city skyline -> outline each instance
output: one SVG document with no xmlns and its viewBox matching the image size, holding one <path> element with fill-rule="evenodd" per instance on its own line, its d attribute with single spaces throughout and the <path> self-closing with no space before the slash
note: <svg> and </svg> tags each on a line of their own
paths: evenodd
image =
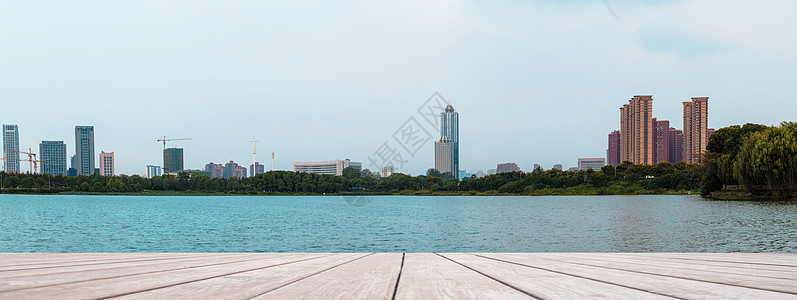
<svg viewBox="0 0 797 300">
<path fill-rule="evenodd" d="M 772 125 L 794 118 L 790 112 L 797 110 L 790 87 L 797 79 L 797 17 L 795 1 L 744 2 L 728 5 L 719 1 L 611 1 L 618 18 L 614 18 L 600 1 L 540 1 L 483 3 L 449 0 L 431 3 L 410 0 L 342 6 L 331 3 L 318 4 L 235 1 L 231 3 L 129 2 L 106 5 L 96 3 L 10 2 L 0 10 L 0 33 L 7 45 L 0 50 L 0 96 L 7 105 L 0 124 L 19 124 L 19 149 L 36 149 L 43 140 L 66 141 L 68 157 L 75 156 L 71 127 L 84 124 L 95 126 L 96 150 L 116 151 L 116 174 L 143 174 L 145 165 L 162 165 L 161 137 L 193 137 L 194 142 L 169 145 L 185 148 L 185 166 L 196 170 L 212 159 L 225 158 L 251 165 L 251 137 L 257 135 L 262 152 L 276 152 L 276 169 L 291 170 L 291 162 L 348 157 L 362 162 L 436 90 L 469 117 L 462 120 L 461 170 L 490 170 L 499 162 L 511 161 L 530 171 L 535 162 L 547 168 L 558 163 L 574 167 L 577 158 L 604 156 L 607 133 L 617 128 L 616 106 L 630 95 L 656 95 L 656 115 L 669 120 L 671 127 L 682 128 L 683 96 L 712 96 L 710 127 L 717 128 L 749 122 Z M 421 174 L 434 165 L 433 155 L 418 155 L 394 172 Z M 417 153 L 434 153 L 431 142 Z M 28 103 L 46 110 L 23 109 Z"/>
</svg>

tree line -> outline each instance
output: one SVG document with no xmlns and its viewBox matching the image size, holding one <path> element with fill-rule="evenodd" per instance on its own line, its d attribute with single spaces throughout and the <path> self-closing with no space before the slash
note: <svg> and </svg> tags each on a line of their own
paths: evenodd
<svg viewBox="0 0 797 300">
<path fill-rule="evenodd" d="M 47 174 L 20 174 L 0 173 L 1 191 L 7 193 L 176 193 L 289 194 L 330 194 L 353 193 L 412 194 L 445 193 L 476 194 L 517 194 L 534 195 L 557 194 L 651 194 L 695 190 L 700 189 L 701 169 L 699 165 L 681 163 L 673 164 L 664 162 L 656 165 L 637 165 L 626 162 L 616 167 L 606 166 L 602 170 L 568 171 L 536 169 L 530 173 L 517 172 L 497 174 L 480 178 L 474 177 L 458 180 L 450 174 L 442 174 L 431 168 L 425 175 L 413 176 L 397 173 L 383 179 L 375 172 L 350 168 L 344 169 L 343 176 L 325 175 L 287 171 L 273 171 L 246 178 L 211 178 L 203 174 L 180 173 L 176 176 L 158 176 L 151 178 L 144 178 L 137 175 L 103 176 L 98 175 L 84 176 L 55 176 Z"/>
</svg>

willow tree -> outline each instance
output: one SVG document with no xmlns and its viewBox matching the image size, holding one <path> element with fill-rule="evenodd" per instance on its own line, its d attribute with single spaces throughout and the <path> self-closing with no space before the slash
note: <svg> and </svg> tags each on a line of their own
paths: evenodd
<svg viewBox="0 0 797 300">
<path fill-rule="evenodd" d="M 760 185 L 765 185 L 776 196 L 791 196 L 797 189 L 797 142 L 797 124 L 784 122 L 780 127 L 774 127 L 762 132 L 753 133 L 743 143 L 733 165 L 734 177 L 750 191 L 755 190 Z"/>
</svg>

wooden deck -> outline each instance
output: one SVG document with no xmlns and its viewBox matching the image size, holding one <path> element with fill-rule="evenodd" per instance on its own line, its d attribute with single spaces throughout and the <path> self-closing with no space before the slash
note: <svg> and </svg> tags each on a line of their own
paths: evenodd
<svg viewBox="0 0 797 300">
<path fill-rule="evenodd" d="M 109 298 L 132 299 L 588 299 L 797 299 L 797 254 L 545 254 L 387 253 L 266 253 L 262 254 L 144 253 L 116 254 L 109 253 L 41 254 L 15 254 L 0 254 L 0 299 L 88 299 Z"/>
</svg>

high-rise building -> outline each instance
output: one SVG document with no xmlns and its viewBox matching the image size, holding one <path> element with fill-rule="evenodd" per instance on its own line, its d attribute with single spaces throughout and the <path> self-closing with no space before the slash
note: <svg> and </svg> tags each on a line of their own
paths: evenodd
<svg viewBox="0 0 797 300">
<path fill-rule="evenodd" d="M 342 176 L 345 168 L 351 167 L 358 170 L 362 170 L 362 162 L 353 162 L 348 159 L 344 160 L 327 161 L 305 162 L 294 162 L 294 171 L 302 173 L 328 174 L 331 175 Z"/>
<path fill-rule="evenodd" d="M 41 163 L 41 174 L 62 175 L 67 175 L 68 170 L 67 166 L 66 155 L 67 150 L 66 145 L 63 141 L 42 141 L 39 146 L 39 151 Z"/>
<path fill-rule="evenodd" d="M 503 163 L 497 165 L 497 173 L 499 173 L 518 172 L 521 170 L 520 169 L 516 163 Z"/>
<path fill-rule="evenodd" d="M 224 165 L 222 164 L 216 164 L 212 162 L 209 163 L 204 166 L 204 171 L 209 171 L 210 173 L 210 178 L 220 178 L 224 177 Z"/>
<path fill-rule="evenodd" d="M 458 176 L 459 166 L 459 154 L 458 131 L 458 114 L 451 105 L 448 105 L 440 115 L 441 121 L 441 136 L 440 140 L 435 142 L 435 169 L 441 173 L 449 173 L 453 176 Z"/>
<path fill-rule="evenodd" d="M 114 165 L 114 152 L 107 153 L 101 152 L 99 156 L 99 163 L 100 175 L 105 176 L 115 176 Z"/>
<path fill-rule="evenodd" d="M 393 173 L 394 171 L 392 165 L 387 165 L 382 168 L 381 177 L 385 178 L 390 177 Z"/>
<path fill-rule="evenodd" d="M 75 126 L 75 141 L 76 151 L 75 168 L 78 175 L 84 175 L 88 176 L 94 174 L 95 168 L 94 134 L 94 126 Z"/>
<path fill-rule="evenodd" d="M 3 135 L 4 165 L 5 172 L 12 173 L 20 173 L 19 151 L 19 144 L 18 125 L 3 124 Z"/>
<path fill-rule="evenodd" d="M 621 137 L 620 148 L 620 161 L 629 161 L 636 164 L 654 164 L 655 159 L 654 155 L 655 131 L 655 126 L 652 115 L 653 107 L 653 98 L 649 95 L 639 95 L 633 97 L 628 104 L 623 105 L 620 109 Z"/>
<path fill-rule="evenodd" d="M 578 161 L 578 170 L 582 170 L 585 171 L 591 169 L 595 170 L 596 171 L 600 171 L 602 167 L 606 166 L 606 160 L 603 158 L 579 158 Z"/>
<path fill-rule="evenodd" d="M 708 97 L 694 97 L 689 101 L 683 102 L 683 156 L 683 161 L 690 163 L 700 163 L 702 154 L 706 151 L 706 146 L 708 142 L 707 136 L 709 136 L 707 131 L 708 127 Z"/>
<path fill-rule="evenodd" d="M 710 142 L 710 138 L 716 130 L 714 128 L 710 128 L 708 129 L 707 130 L 707 136 L 706 138 L 707 144 L 709 140 Z"/>
<path fill-rule="evenodd" d="M 147 165 L 146 168 L 146 172 L 145 177 L 148 178 L 152 178 L 157 176 L 161 176 L 161 168 L 160 166 L 152 165 Z"/>
<path fill-rule="evenodd" d="M 165 174 L 172 173 L 176 173 L 184 169 L 184 154 L 182 148 L 168 148 L 164 150 L 164 156 L 163 158 L 164 162 L 163 171 Z"/>
<path fill-rule="evenodd" d="M 254 163 L 256 164 L 250 165 L 249 169 L 249 173 L 253 175 L 251 176 L 256 176 L 254 175 L 265 173 L 265 169 L 263 165 L 257 162 Z"/>
<path fill-rule="evenodd" d="M 488 169 L 487 173 L 485 174 L 488 176 L 497 174 L 497 169 Z"/>
<path fill-rule="evenodd" d="M 669 162 L 674 164 L 683 161 L 682 158 L 683 148 L 682 150 L 683 134 L 683 130 L 678 130 L 674 128 L 670 128 L 668 135 L 669 143 L 668 141 L 669 149 Z"/>
<path fill-rule="evenodd" d="M 619 130 L 616 130 L 608 135 L 608 140 L 607 161 L 608 165 L 616 166 L 621 163 L 620 158 L 620 137 L 621 135 Z"/>
<path fill-rule="evenodd" d="M 661 162 L 669 162 L 669 138 L 670 122 L 666 120 L 659 121 L 654 118 L 655 129 L 655 133 L 654 148 L 655 152 L 654 157 L 655 157 L 654 164 Z"/>
</svg>

